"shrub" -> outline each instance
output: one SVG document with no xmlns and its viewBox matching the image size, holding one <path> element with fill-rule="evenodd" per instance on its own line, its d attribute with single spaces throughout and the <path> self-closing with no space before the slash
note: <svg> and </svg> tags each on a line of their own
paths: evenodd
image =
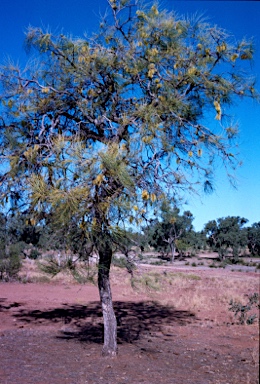
<svg viewBox="0 0 260 384">
<path fill-rule="evenodd" d="M 29 254 L 28 257 L 33 260 L 39 259 L 38 258 L 40 255 L 41 257 L 41 254 L 38 249 L 34 248 L 33 248 Z"/>
<path fill-rule="evenodd" d="M 23 249 L 23 243 L 15 243 L 17 244 L 12 244 L 7 248 L 2 244 L 0 251 L 0 280 L 5 281 L 9 281 L 13 279 L 17 279 L 18 278 L 18 274 L 21 268 L 22 264 L 21 260 L 20 255 Z"/>
<path fill-rule="evenodd" d="M 112 262 L 113 265 L 118 267 L 121 268 L 125 268 L 127 264 L 127 259 L 124 257 L 113 257 Z"/>
<path fill-rule="evenodd" d="M 142 290 L 154 291 L 158 291 L 161 290 L 162 286 L 161 286 L 163 278 L 162 278 L 161 274 L 154 272 L 148 272 L 150 273 L 146 273 L 141 276 L 137 276 L 131 279 L 131 285 L 133 289 Z"/>
<path fill-rule="evenodd" d="M 159 261 L 150 262 L 150 265 L 164 265 L 165 263 L 161 260 L 157 260 Z"/>
<path fill-rule="evenodd" d="M 244 305 L 240 302 L 235 301 L 231 300 L 229 304 L 230 305 L 229 310 L 230 311 L 234 312 L 234 316 L 238 318 L 238 321 L 240 325 L 246 324 L 250 325 L 254 323 L 257 317 L 257 315 L 256 314 L 251 312 L 255 307 L 259 310 L 260 307 L 259 302 L 259 293 L 255 293 L 251 295 L 247 295 L 248 297 L 248 302 Z"/>
</svg>

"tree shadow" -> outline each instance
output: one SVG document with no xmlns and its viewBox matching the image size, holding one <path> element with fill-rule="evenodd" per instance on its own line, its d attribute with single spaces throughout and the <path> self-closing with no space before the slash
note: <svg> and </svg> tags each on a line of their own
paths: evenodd
<svg viewBox="0 0 260 384">
<path fill-rule="evenodd" d="M 12 308 L 16 308 L 21 306 L 24 304 L 16 302 L 7 304 L 5 305 L 1 303 L 4 303 L 8 300 L 5 298 L 0 298 L 0 312 L 6 311 Z"/>
<path fill-rule="evenodd" d="M 184 326 L 197 320 L 192 312 L 186 311 L 182 311 L 150 301 L 136 302 L 127 302 L 115 301 L 114 305 L 118 326 L 118 344 L 128 343 L 132 343 L 138 340 L 147 333 L 162 331 L 165 326 L 178 325 Z M 83 342 L 96 343 L 103 344 L 103 322 L 100 302 L 91 302 L 87 305 L 70 305 L 64 304 L 62 307 L 44 311 L 36 310 L 31 311 L 19 310 L 14 316 L 20 321 L 27 323 L 32 323 L 35 325 L 47 325 L 53 323 L 62 323 L 63 327 L 58 338 L 67 339 L 76 339 Z"/>
</svg>

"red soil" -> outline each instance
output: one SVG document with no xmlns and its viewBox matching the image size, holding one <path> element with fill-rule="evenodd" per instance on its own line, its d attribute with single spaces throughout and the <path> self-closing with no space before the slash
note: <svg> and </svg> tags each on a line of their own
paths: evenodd
<svg viewBox="0 0 260 384">
<path fill-rule="evenodd" d="M 131 288 L 127 272 L 120 271 L 118 277 L 112 273 L 113 298 L 118 322 L 119 355 L 114 359 L 106 359 L 100 356 L 102 345 L 102 320 L 97 287 L 90 285 L 82 285 L 58 282 L 45 284 L 39 283 L 0 283 L 0 384 L 100 384 L 137 384 L 141 383 L 146 384 L 209 384 L 256 384 L 258 380 L 258 323 L 249 326 L 233 324 L 224 309 L 228 305 L 217 301 L 213 306 L 201 305 L 201 309 L 188 310 L 186 304 L 174 306 L 174 297 L 180 299 L 173 283 L 172 291 L 166 290 L 158 292 L 136 291 Z M 206 271 L 197 269 L 191 271 L 201 278 L 200 285 L 205 284 L 205 294 L 213 297 L 216 293 L 208 284 L 210 278 L 216 280 L 219 276 L 236 281 L 250 280 L 249 285 L 253 283 L 255 288 L 258 283 L 257 273 L 229 272 L 222 270 Z M 182 290 L 183 300 L 188 293 L 186 285 Z M 197 281 L 191 281 L 191 289 L 195 289 Z M 156 271 L 165 272 L 166 267 L 162 268 L 158 267 Z"/>
</svg>

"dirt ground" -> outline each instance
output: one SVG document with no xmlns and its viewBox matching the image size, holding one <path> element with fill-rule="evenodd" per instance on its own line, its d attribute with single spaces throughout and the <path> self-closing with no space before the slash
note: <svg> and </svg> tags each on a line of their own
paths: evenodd
<svg viewBox="0 0 260 384">
<path fill-rule="evenodd" d="M 215 270 L 206 270 L 198 268 L 158 267 L 141 266 L 135 272 L 131 287 L 129 274 L 125 270 L 113 268 L 111 274 L 113 298 L 118 322 L 118 331 L 119 353 L 116 359 L 101 358 L 102 340 L 102 318 L 97 287 L 90 284 L 81 285 L 65 279 L 58 279 L 43 283 L 43 278 L 34 283 L 0 283 L 0 384 L 126 384 L 188 384 L 254 384 L 258 383 L 259 331 L 257 322 L 252 325 L 237 325 L 232 313 L 228 309 L 230 299 L 246 301 L 245 295 L 259 290 L 259 275 L 255 272 L 233 271 L 221 269 Z"/>
</svg>

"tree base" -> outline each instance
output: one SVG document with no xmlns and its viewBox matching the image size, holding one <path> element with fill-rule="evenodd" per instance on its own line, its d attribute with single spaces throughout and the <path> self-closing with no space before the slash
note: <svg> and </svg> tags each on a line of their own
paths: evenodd
<svg viewBox="0 0 260 384">
<path fill-rule="evenodd" d="M 111 349 L 105 346 L 104 346 L 102 350 L 101 356 L 102 355 L 104 357 L 113 358 L 117 357 L 118 351 L 119 350 L 114 351 L 116 350 L 111 350 Z"/>
</svg>

